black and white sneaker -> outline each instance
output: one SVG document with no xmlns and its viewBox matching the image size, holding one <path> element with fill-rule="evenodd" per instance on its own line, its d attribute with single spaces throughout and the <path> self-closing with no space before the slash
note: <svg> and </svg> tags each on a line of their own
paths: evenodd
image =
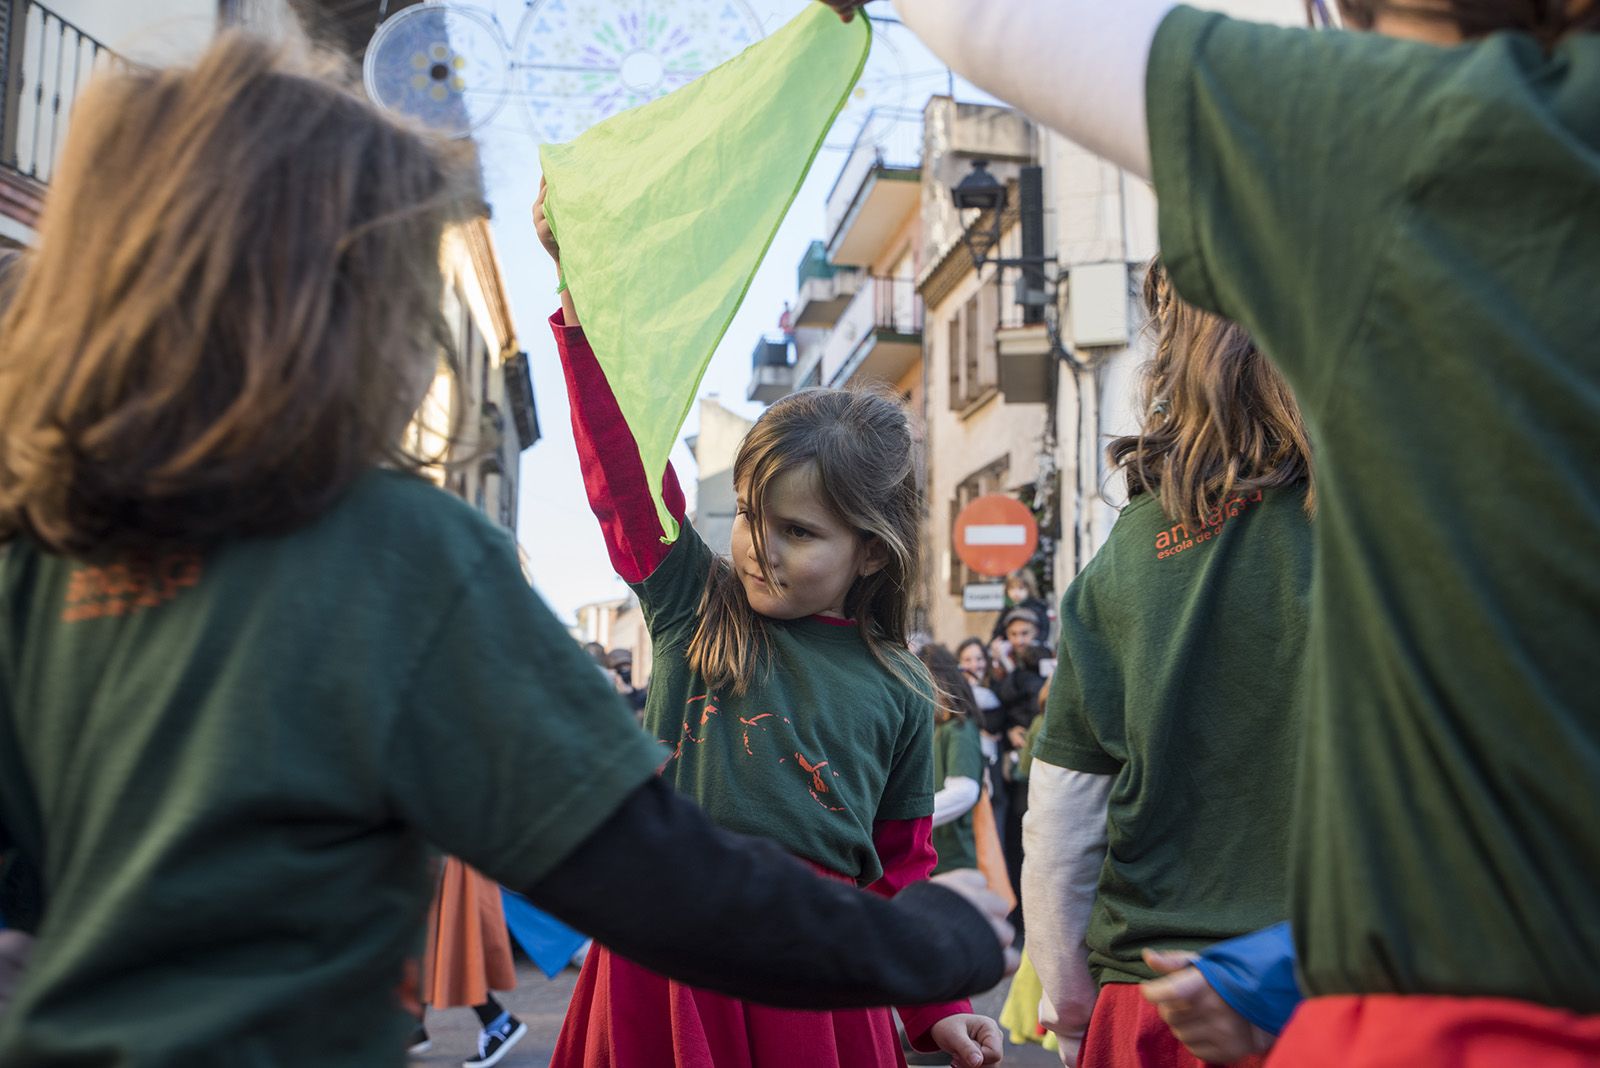
<svg viewBox="0 0 1600 1068">
<path fill-rule="evenodd" d="M 489 1026 L 481 1031 L 478 1040 L 478 1055 L 463 1062 L 463 1068 L 489 1068 L 499 1062 L 527 1033 L 527 1026 L 508 1012 L 503 1014 Z"/>
<path fill-rule="evenodd" d="M 428 1052 L 432 1049 L 432 1042 L 424 1027 L 419 1024 L 413 1030 L 407 1045 L 407 1056 L 417 1057 Z"/>
</svg>

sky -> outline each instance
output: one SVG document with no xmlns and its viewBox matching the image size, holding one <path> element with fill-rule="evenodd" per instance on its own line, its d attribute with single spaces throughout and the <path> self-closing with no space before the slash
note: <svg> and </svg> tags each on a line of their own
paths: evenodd
<svg viewBox="0 0 1600 1068">
<path fill-rule="evenodd" d="M 560 618 L 571 624 L 579 605 L 624 596 L 626 588 L 610 567 L 596 521 L 587 506 L 573 443 L 565 389 L 547 318 L 558 306 L 555 270 L 536 240 L 530 210 L 539 185 L 538 147 L 520 102 L 513 100 L 477 136 L 482 149 L 494 234 L 521 346 L 529 354 L 543 439 L 522 455 L 518 537 L 529 557 L 536 587 Z M 931 92 L 945 92 L 949 75 L 901 28 L 878 32 L 877 54 L 868 69 L 869 91 L 842 115 L 764 260 L 701 385 L 700 396 L 713 395 L 737 413 L 754 419 L 762 407 L 745 401 L 752 351 L 762 334 L 775 332 L 783 304 L 795 296 L 797 266 L 810 240 L 824 237 L 824 205 L 864 111 L 873 104 L 919 108 Z M 800 12 L 809 0 L 748 0 L 748 5 L 769 33 Z M 697 415 L 692 411 L 672 460 L 692 494 L 695 466 L 681 439 L 694 433 Z M 513 38 L 526 6 L 520 0 L 496 0 L 495 15 Z M 963 98 L 981 98 L 975 92 L 956 85 Z M 641 0 L 616 0 L 631 5 Z"/>
</svg>

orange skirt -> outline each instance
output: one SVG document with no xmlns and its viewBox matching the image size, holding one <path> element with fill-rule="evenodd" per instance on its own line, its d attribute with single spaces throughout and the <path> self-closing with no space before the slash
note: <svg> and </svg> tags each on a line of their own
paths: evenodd
<svg viewBox="0 0 1600 1068">
<path fill-rule="evenodd" d="M 470 1007 L 486 1003 L 491 990 L 510 990 L 516 986 L 515 968 L 498 885 L 452 856 L 446 858 L 429 918 L 429 935 L 422 968 L 422 1000 L 432 1007 Z"/>
<path fill-rule="evenodd" d="M 975 844 L 979 869 L 985 877 L 989 889 L 1004 900 L 1011 910 L 1017 907 L 1017 897 L 1010 880 L 996 826 L 993 809 L 986 790 L 980 790 L 980 797 L 973 811 L 973 823 Z"/>
</svg>

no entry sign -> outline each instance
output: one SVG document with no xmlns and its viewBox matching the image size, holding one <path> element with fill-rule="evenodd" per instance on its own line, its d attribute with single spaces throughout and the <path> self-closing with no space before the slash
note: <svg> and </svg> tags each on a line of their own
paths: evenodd
<svg viewBox="0 0 1600 1068">
<path fill-rule="evenodd" d="M 999 494 L 990 494 L 976 499 L 966 506 L 957 517 L 954 536 L 956 552 L 968 568 L 982 575 L 1001 576 L 1023 567 L 1034 555 L 1038 542 L 1037 523 L 1028 508 L 1014 498 Z"/>
</svg>

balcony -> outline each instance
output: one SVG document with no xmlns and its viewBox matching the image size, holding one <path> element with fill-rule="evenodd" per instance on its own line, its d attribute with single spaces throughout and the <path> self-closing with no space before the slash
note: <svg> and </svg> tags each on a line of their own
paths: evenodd
<svg viewBox="0 0 1600 1068">
<path fill-rule="evenodd" d="M 789 343 L 785 338 L 762 337 L 758 342 L 752 354 L 752 373 L 747 393 L 747 400 L 769 404 L 792 392 L 794 388 L 795 369 L 789 358 Z"/>
<path fill-rule="evenodd" d="M 798 328 L 831 328 L 859 290 L 862 282 L 862 273 L 856 269 L 837 267 L 828 261 L 826 247 L 821 241 L 813 241 L 801 263 L 798 272 L 798 294 L 794 311 L 794 325 Z"/>
<path fill-rule="evenodd" d="M 904 109 L 877 109 L 868 114 L 830 193 L 826 204 L 827 256 L 832 265 L 843 267 L 870 267 L 886 250 L 889 242 L 908 218 L 919 212 L 923 138 L 920 112 Z"/>
<path fill-rule="evenodd" d="M 820 381 L 831 387 L 840 387 L 852 382 L 875 381 L 896 383 L 914 367 L 922 354 L 923 306 L 912 279 L 870 277 L 844 312 L 822 352 Z"/>
<path fill-rule="evenodd" d="M 98 70 L 125 62 L 102 43 L 34 0 L 0 0 L 0 80 L 5 90 L 0 99 L 0 167 L 42 184 L 49 181 L 65 133 L 68 117 L 84 86 Z"/>
</svg>

